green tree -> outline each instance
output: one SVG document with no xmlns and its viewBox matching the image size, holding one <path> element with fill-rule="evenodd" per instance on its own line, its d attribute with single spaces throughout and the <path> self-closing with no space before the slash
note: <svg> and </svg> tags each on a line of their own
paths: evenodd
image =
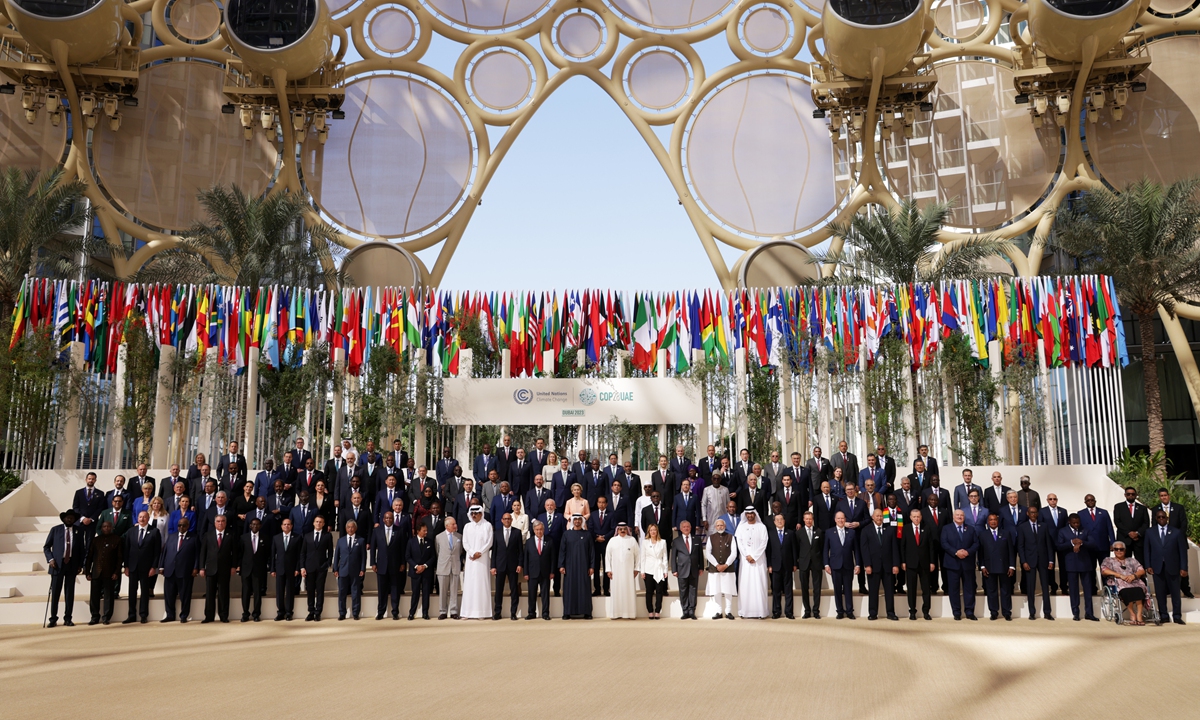
<svg viewBox="0 0 1200 720">
<path fill-rule="evenodd" d="M 1152 455 L 1165 447 L 1153 321 L 1160 305 L 1172 316 L 1176 304 L 1200 296 L 1200 202 L 1197 198 L 1200 180 L 1188 179 L 1166 186 L 1143 178 L 1118 193 L 1105 188 L 1096 188 L 1071 207 L 1059 210 L 1048 246 L 1075 258 L 1081 271 L 1113 276 L 1120 304 L 1132 312 L 1139 322 L 1144 388 L 1146 401 L 1150 451 Z"/>
<path fill-rule="evenodd" d="M 285 191 L 261 197 L 249 197 L 237 186 L 214 187 L 198 194 L 209 222 L 195 224 L 183 240 L 183 247 L 203 255 L 214 268 L 209 281 L 255 288 L 273 284 L 307 288 L 319 286 L 336 287 L 341 279 L 334 265 L 334 256 L 341 251 L 334 241 L 335 231 L 325 223 L 307 224 L 304 215 L 312 209 L 300 195 Z"/>
<path fill-rule="evenodd" d="M 38 274 L 44 277 L 71 277 L 77 275 L 84 242 L 66 236 L 67 231 L 82 224 L 88 215 L 81 202 L 84 186 L 77 180 L 67 183 L 62 182 L 63 170 L 59 167 L 41 173 L 10 167 L 0 171 L 0 320 L 7 329 L 22 281 L 27 274 Z M 2 337 L 10 337 L 6 331 Z"/>
</svg>

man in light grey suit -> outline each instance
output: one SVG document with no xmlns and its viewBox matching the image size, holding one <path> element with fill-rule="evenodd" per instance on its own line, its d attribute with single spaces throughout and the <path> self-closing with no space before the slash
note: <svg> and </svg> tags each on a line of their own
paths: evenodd
<svg viewBox="0 0 1200 720">
<path fill-rule="evenodd" d="M 436 571 L 439 589 L 439 621 L 450 617 L 457 620 L 459 614 L 459 588 L 464 559 L 461 534 L 457 530 L 457 521 L 452 516 L 445 519 L 445 531 L 436 537 L 437 566 Z"/>
<path fill-rule="evenodd" d="M 777 450 L 770 453 L 770 461 L 762 465 L 762 474 L 760 478 L 760 484 L 764 490 L 768 488 L 772 494 L 778 491 L 782 486 L 782 477 L 786 466 L 782 465 L 780 454 Z"/>
<path fill-rule="evenodd" d="M 673 540 L 670 566 L 673 575 L 677 578 L 683 619 L 697 619 L 696 612 L 697 593 L 702 567 L 703 550 L 698 538 L 692 535 L 691 523 L 685 520 L 679 524 L 679 535 Z"/>
</svg>

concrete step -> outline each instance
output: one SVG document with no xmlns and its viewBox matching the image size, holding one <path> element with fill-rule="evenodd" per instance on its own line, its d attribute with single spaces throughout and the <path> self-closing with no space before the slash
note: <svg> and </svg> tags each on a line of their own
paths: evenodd
<svg viewBox="0 0 1200 720">
<path fill-rule="evenodd" d="M 41 561 L 33 560 L 7 559 L 7 557 L 0 557 L 0 575 L 21 575 L 40 572 L 45 570 L 44 561 L 44 556 Z M 44 582 L 48 585 L 48 578 Z"/>
<path fill-rule="evenodd" d="M 0 536 L 0 555 L 7 553 L 39 553 L 43 552 L 44 542 L 44 536 L 39 540 L 25 540 L 17 539 L 22 535 L 30 535 L 25 533 L 18 535 Z"/>
<path fill-rule="evenodd" d="M 9 598 L 18 597 L 20 593 L 15 586 L 7 584 L 0 584 L 0 598 Z"/>
<path fill-rule="evenodd" d="M 13 518 L 9 523 L 7 531 L 11 533 L 23 533 L 27 532 L 36 533 L 42 533 L 42 540 L 44 541 L 46 533 L 61 522 L 57 516 L 28 516 Z"/>
</svg>

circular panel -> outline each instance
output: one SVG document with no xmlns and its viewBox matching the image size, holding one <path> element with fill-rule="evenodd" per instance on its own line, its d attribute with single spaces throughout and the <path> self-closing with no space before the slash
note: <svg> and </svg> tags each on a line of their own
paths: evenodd
<svg viewBox="0 0 1200 720">
<path fill-rule="evenodd" d="M 417 77 L 385 75 L 354 79 L 348 84 L 342 109 L 347 117 L 330 123 L 327 141 L 323 146 L 309 133 L 302 150 L 306 184 L 317 204 L 335 221 L 354 232 L 385 237 L 397 237 L 416 234 L 435 226 L 462 202 L 474 166 L 474 136 L 463 116 L 462 108 L 430 83 Z"/>
<path fill-rule="evenodd" d="M 802 4 L 812 11 L 819 17 L 823 14 L 824 8 L 826 4 L 826 0 L 802 0 Z"/>
<path fill-rule="evenodd" d="M 1192 8 L 1195 4 L 1195 0 L 1151 0 L 1150 5 L 1150 10 L 1161 15 L 1175 15 L 1186 11 Z"/>
<path fill-rule="evenodd" d="M 975 34 L 986 22 L 986 6 L 978 0 L 938 0 L 935 4 L 933 13 L 936 27 L 940 34 L 950 39 L 966 39 Z"/>
<path fill-rule="evenodd" d="M 592 58 L 602 49 L 605 38 L 606 28 L 602 20 L 591 11 L 583 10 L 563 15 L 555 26 L 554 39 L 556 47 L 563 56 L 575 60 L 583 60 Z"/>
<path fill-rule="evenodd" d="M 24 170 L 43 171 L 57 166 L 62 160 L 67 138 L 68 119 L 63 115 L 57 127 L 52 125 L 50 115 L 45 108 L 38 112 L 33 124 L 27 123 L 20 95 L 0 95 L 0 167 L 14 167 Z"/>
<path fill-rule="evenodd" d="M 451 24 L 478 31 L 496 31 L 521 25 L 530 21 L 541 15 L 551 5 L 551 0 L 423 0 L 432 11 Z"/>
<path fill-rule="evenodd" d="M 175 32 L 184 39 L 197 42 L 211 39 L 218 29 L 221 21 L 221 10 L 213 0 L 175 0 L 167 9 L 167 18 Z"/>
<path fill-rule="evenodd" d="M 414 256 L 406 250 L 386 241 L 373 241 L 364 243 L 350 251 L 345 257 L 342 263 L 342 269 L 346 276 L 349 284 L 360 287 L 411 287 L 421 285 L 424 279 L 420 268 Z"/>
<path fill-rule="evenodd" d="M 1200 36 L 1178 36 L 1149 43 L 1152 65 L 1140 78 L 1148 84 L 1146 92 L 1130 93 L 1121 120 L 1113 120 L 1111 106 L 1102 110 L 1098 122 L 1085 124 L 1090 155 L 1101 176 L 1114 187 L 1121 188 L 1145 176 L 1166 184 L 1196 174 L 1196 158 L 1200 152 L 1200 86 L 1195 81 L 1195 60 L 1200 52 Z"/>
<path fill-rule="evenodd" d="M 722 87 L 705 101 L 692 121 L 685 147 L 686 172 L 698 200 L 713 217 L 741 233 L 763 236 L 796 234 L 825 219 L 842 197 L 833 177 L 833 152 L 825 123 L 812 117 L 813 106 L 810 84 L 798 76 L 771 73 L 741 77 Z"/>
<path fill-rule="evenodd" d="M 639 25 L 660 30 L 681 31 L 700 26 L 718 17 L 735 4 L 737 0 L 608 0 L 609 4 L 628 19 Z"/>
<path fill-rule="evenodd" d="M 764 5 L 752 10 L 746 17 L 741 27 L 741 37 L 751 51 L 764 55 L 770 55 L 782 49 L 790 39 L 792 32 L 790 19 L 776 6 Z"/>
<path fill-rule="evenodd" d="M 1032 208 L 1048 189 L 1058 166 L 1061 143 L 1059 129 L 1032 122 L 1026 105 L 1016 104 L 1012 70 L 994 63 L 966 59 L 937 65 L 938 84 L 929 99 L 934 105 L 934 113 L 919 114 L 911 139 L 904 139 L 900 122 L 895 120 L 891 136 L 884 142 L 883 159 L 889 181 L 900 196 L 913 198 L 921 202 L 954 202 L 949 221 L 958 228 L 986 229 L 1002 225 Z"/>
<path fill-rule="evenodd" d="M 468 72 L 472 96 L 481 104 L 494 111 L 509 111 L 521 105 L 531 97 L 535 82 L 533 69 L 522 55 L 510 49 L 504 48 L 484 53 L 473 61 L 472 66 Z"/>
<path fill-rule="evenodd" d="M 367 40 L 376 51 L 389 56 L 401 55 L 411 49 L 418 36 L 418 21 L 411 11 L 401 5 L 385 5 L 375 9 L 367 19 Z"/>
<path fill-rule="evenodd" d="M 805 248 L 790 241 L 768 242 L 748 252 L 739 276 L 739 284 L 743 287 L 753 288 L 784 287 L 810 284 L 820 279 L 820 265 L 812 262 L 812 256 Z"/>
<path fill-rule="evenodd" d="M 225 74 L 220 66 L 192 61 L 157 64 L 142 71 L 139 81 L 139 107 L 122 107 L 123 120 L 120 129 L 114 134 L 103 117 L 94 131 L 93 158 L 98 177 L 110 195 L 125 210 L 151 226 L 171 230 L 185 230 L 205 217 L 196 194 L 215 185 L 236 185 L 252 197 L 264 192 L 273 176 L 278 155 L 273 136 L 258 129 L 247 142 L 237 114 L 223 114 L 220 109 L 227 101 L 222 91 Z"/>
<path fill-rule="evenodd" d="M 659 111 L 672 108 L 685 98 L 691 85 L 691 78 L 688 65 L 683 57 L 673 51 L 663 48 L 655 48 L 642 53 L 630 63 L 626 76 L 626 83 L 631 97 L 636 103 L 649 110 Z"/>
<path fill-rule="evenodd" d="M 324 0 L 325 3 L 331 15 L 335 15 L 340 12 L 346 9 L 357 2 L 357 0 Z"/>
</svg>

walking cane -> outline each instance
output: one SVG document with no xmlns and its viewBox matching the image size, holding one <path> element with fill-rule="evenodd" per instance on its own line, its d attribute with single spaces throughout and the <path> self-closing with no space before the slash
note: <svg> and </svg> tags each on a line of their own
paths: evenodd
<svg viewBox="0 0 1200 720">
<path fill-rule="evenodd" d="M 44 618 L 43 623 L 43 629 L 45 629 L 48 623 L 48 615 L 50 600 L 52 592 L 52 582 L 48 587 L 47 596 L 45 606 Z"/>
</svg>

